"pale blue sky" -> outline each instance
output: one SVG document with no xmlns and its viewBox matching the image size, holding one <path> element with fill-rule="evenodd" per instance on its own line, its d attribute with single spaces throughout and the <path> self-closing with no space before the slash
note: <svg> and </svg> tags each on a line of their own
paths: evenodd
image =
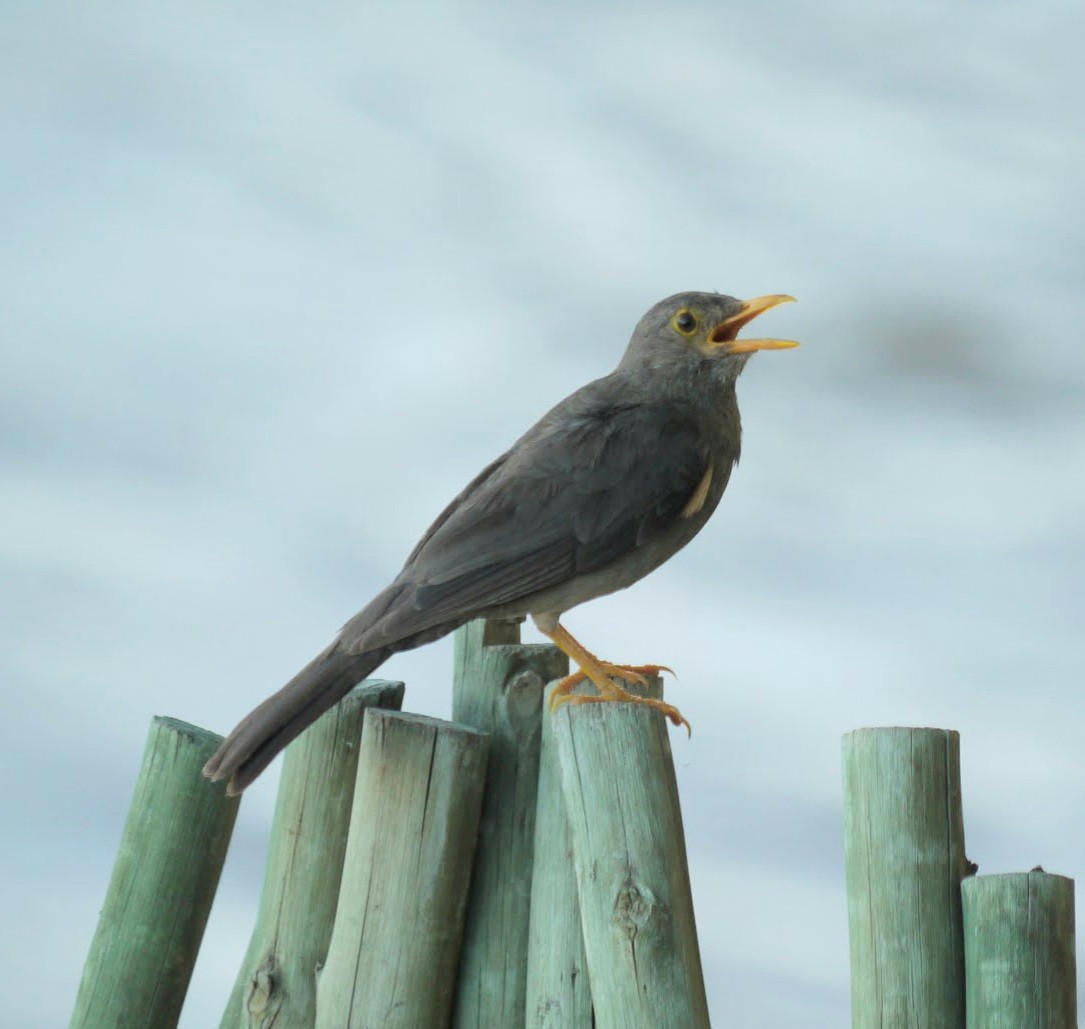
<svg viewBox="0 0 1085 1029">
<path fill-rule="evenodd" d="M 1043 867 L 1080 878 L 1085 864 L 1083 722 L 1085 524 L 1084 141 L 1080 116 L 1082 11 L 1069 5 L 821 5 L 585 4 L 494 11 L 487 6 L 217 5 L 197 0 L 180 8 L 5 3 L 0 55 L 0 662 L 7 709 L 0 726 L 4 826 L 0 881 L 9 932 L 0 947 L 0 1022 L 35 1029 L 66 1020 L 111 866 L 150 715 L 169 714 L 223 731 L 313 654 L 395 571 L 425 525 L 463 483 L 562 395 L 613 366 L 642 311 L 677 289 L 794 293 L 801 304 L 772 313 L 772 333 L 802 339 L 802 350 L 757 356 L 741 381 L 745 452 L 721 509 L 697 542 L 641 586 L 571 613 L 567 624 L 607 658 L 670 663 L 681 677 L 667 689 L 695 726 L 692 741 L 674 737 L 712 1014 L 719 1025 L 839 1027 L 847 1018 L 847 963 L 838 737 L 860 724 L 931 724 L 961 730 L 967 849 L 985 872 Z M 182 1025 L 215 1025 L 252 924 L 278 767 L 247 794 Z M 448 641 L 393 659 L 380 674 L 407 680 L 410 709 L 449 714 Z"/>
</svg>

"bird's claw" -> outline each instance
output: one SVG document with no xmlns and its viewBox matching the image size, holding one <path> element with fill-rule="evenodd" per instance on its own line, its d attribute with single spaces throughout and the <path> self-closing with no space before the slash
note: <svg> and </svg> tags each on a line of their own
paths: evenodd
<svg viewBox="0 0 1085 1029">
<path fill-rule="evenodd" d="M 673 675 L 677 674 L 669 666 L 652 664 L 627 666 L 613 664 L 609 662 L 600 662 L 601 667 L 609 677 L 635 683 L 645 688 L 649 686 L 648 677 L 658 677 L 662 671 Z M 552 692 L 550 703 L 551 711 L 555 710 L 568 697 L 572 690 L 590 678 L 584 670 L 580 669 L 561 680 Z"/>
<path fill-rule="evenodd" d="M 551 695 L 550 709 L 552 714 L 563 704 L 606 703 L 624 702 L 646 707 L 661 713 L 677 727 L 684 726 L 687 730 L 687 736 L 691 738 L 692 732 L 691 725 L 676 707 L 656 698 L 644 697 L 624 691 L 617 691 L 613 694 L 567 694 L 557 695 L 557 687 Z"/>
<path fill-rule="evenodd" d="M 595 683 L 598 694 L 573 694 L 573 690 L 587 680 L 594 681 L 582 668 L 559 681 L 551 692 L 549 706 L 552 713 L 565 703 L 575 704 L 609 702 L 625 702 L 647 707 L 660 712 L 676 726 L 685 726 L 688 736 L 692 734 L 690 723 L 674 706 L 660 699 L 642 696 L 625 690 L 611 680 L 618 679 L 638 684 L 646 689 L 649 685 L 648 676 L 655 677 L 664 671 L 674 675 L 673 670 L 667 666 L 654 664 L 629 666 L 600 661 L 599 665 L 608 678 Z"/>
</svg>

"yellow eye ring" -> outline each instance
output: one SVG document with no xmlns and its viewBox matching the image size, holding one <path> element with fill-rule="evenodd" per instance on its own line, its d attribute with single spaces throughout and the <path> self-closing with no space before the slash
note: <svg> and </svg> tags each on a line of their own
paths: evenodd
<svg viewBox="0 0 1085 1029">
<path fill-rule="evenodd" d="M 692 335 L 696 329 L 698 324 L 696 316 L 689 310 L 685 308 L 676 313 L 672 320 L 673 327 L 680 333 L 687 336 Z"/>
</svg>

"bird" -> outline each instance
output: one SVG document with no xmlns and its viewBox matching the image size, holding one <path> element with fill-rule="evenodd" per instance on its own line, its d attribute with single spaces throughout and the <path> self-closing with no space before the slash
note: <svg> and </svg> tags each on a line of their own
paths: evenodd
<svg viewBox="0 0 1085 1029">
<path fill-rule="evenodd" d="M 476 618 L 531 618 L 538 629 L 569 657 L 577 669 L 551 692 L 551 712 L 562 704 L 622 702 L 652 707 L 689 731 L 689 723 L 673 705 L 628 691 L 616 681 L 637 681 L 666 667 L 661 665 L 618 665 L 599 659 L 568 632 L 560 618 L 573 607 L 633 585 L 674 555 L 698 534 L 718 506 L 741 451 L 741 427 L 735 383 L 753 352 L 797 347 L 795 340 L 738 337 L 739 330 L 754 318 L 794 297 L 776 293 L 743 301 L 720 293 L 683 291 L 658 302 L 640 318 L 615 369 L 564 398 L 468 483 L 426 530 L 395 579 L 342 627 L 329 646 L 240 722 L 205 765 L 204 774 L 213 781 L 226 780 L 226 793 L 240 795 L 293 739 L 393 654 L 429 643 Z M 597 693 L 571 692 L 587 678 Z"/>
</svg>

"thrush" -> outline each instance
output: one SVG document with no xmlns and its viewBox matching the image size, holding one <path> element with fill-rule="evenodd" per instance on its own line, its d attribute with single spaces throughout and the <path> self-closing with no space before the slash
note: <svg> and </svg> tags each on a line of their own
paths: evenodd
<svg viewBox="0 0 1085 1029">
<path fill-rule="evenodd" d="M 754 351 L 798 346 L 790 340 L 737 338 L 739 330 L 756 316 L 794 298 L 776 294 L 745 301 L 714 293 L 686 292 L 661 300 L 641 318 L 616 369 L 563 399 L 466 486 L 437 517 L 410 554 L 395 580 L 343 626 L 334 640 L 279 691 L 264 701 L 239 723 L 203 769 L 212 780 L 226 780 L 229 794 L 242 792 L 288 743 L 393 654 L 436 640 L 474 618 L 528 617 L 579 669 L 552 692 L 552 705 L 617 701 L 654 707 L 678 725 L 689 725 L 674 706 L 629 692 L 614 680 L 635 680 L 663 666 L 617 665 L 600 660 L 572 636 L 559 620 L 572 607 L 633 585 L 696 537 L 718 505 L 740 454 L 741 432 L 735 382 Z M 585 677 L 596 687 L 596 694 L 570 693 Z"/>
</svg>

